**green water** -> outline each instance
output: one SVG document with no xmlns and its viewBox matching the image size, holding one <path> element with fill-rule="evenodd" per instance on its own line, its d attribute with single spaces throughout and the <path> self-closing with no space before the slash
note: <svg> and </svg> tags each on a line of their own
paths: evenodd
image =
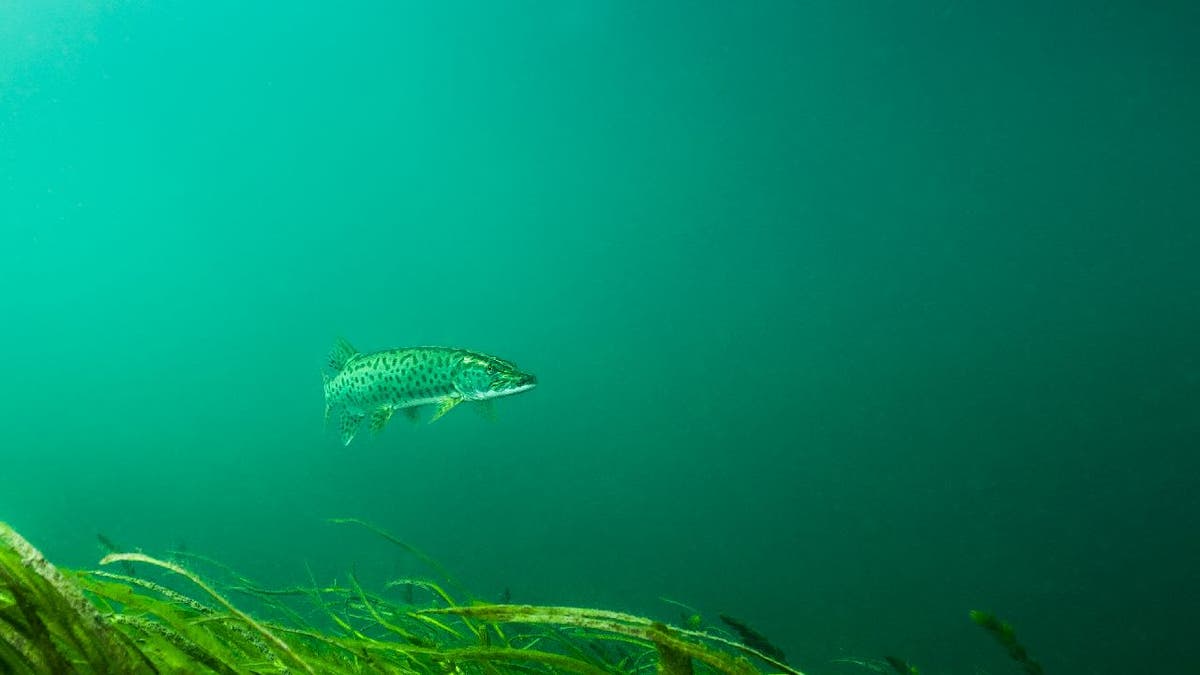
<svg viewBox="0 0 1200 675">
<path fill-rule="evenodd" d="M 1007 617 L 1048 673 L 1196 672 L 1192 615 L 1199 599 L 1200 243 L 1200 95 L 1197 5 L 1185 3 L 600 2 L 438 3 L 0 2 L 0 342 L 5 358 L 0 514 L 61 564 L 88 567 L 99 557 L 96 535 L 155 554 L 185 545 L 278 587 L 356 570 L 366 580 L 422 573 L 417 561 L 361 531 L 324 523 L 326 517 L 364 517 L 424 548 L 484 599 L 607 607 L 679 621 L 661 595 L 741 618 L 769 636 L 808 674 L 859 672 L 832 659 L 900 655 L 932 674 L 1018 671 L 966 615 L 974 607 Z M 432 426 L 396 421 L 345 449 L 323 424 L 320 369 L 337 334 L 366 350 L 426 344 L 467 347 L 510 359 L 540 378 L 536 390 L 497 401 L 495 422 L 457 409 Z"/>
</svg>

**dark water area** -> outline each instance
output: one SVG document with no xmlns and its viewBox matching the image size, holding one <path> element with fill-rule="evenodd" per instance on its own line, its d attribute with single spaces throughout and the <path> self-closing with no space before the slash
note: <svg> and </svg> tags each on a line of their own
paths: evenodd
<svg viewBox="0 0 1200 675">
<path fill-rule="evenodd" d="M 377 581 L 427 572 L 416 559 L 336 517 L 364 518 L 422 548 L 483 599 L 603 607 L 679 622 L 677 599 L 715 623 L 726 612 L 766 633 L 807 674 L 863 672 L 836 659 L 901 655 L 930 675 L 1020 672 L 966 615 L 981 608 L 1005 617 L 1047 673 L 1197 673 L 1191 616 L 1200 599 L 1200 354 L 1200 79 L 1200 12 L 1193 3 L 714 2 L 324 3 L 34 2 L 0 2 L 0 344 L 5 354 L 0 515 L 60 564 L 88 568 L 100 557 L 96 535 L 156 554 L 184 545 L 275 587 L 356 573 Z M 322 420 L 321 372 L 337 335 L 365 350 L 421 345 L 461 346 L 510 359 L 540 378 L 536 390 L 497 400 L 495 421 L 456 409 L 431 426 L 399 420 L 345 448 Z"/>
</svg>

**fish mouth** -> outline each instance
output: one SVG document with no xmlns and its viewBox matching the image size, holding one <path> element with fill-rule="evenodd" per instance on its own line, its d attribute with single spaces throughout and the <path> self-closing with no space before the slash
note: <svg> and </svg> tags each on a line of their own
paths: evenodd
<svg viewBox="0 0 1200 675">
<path fill-rule="evenodd" d="M 536 386 L 536 380 L 532 380 L 518 385 L 509 389 L 504 393 L 508 394 L 514 394 L 523 392 L 531 389 Z"/>
<path fill-rule="evenodd" d="M 510 395 L 526 391 L 533 388 L 537 385 L 537 380 L 536 376 L 530 374 L 526 374 L 502 389 L 502 395 Z"/>
</svg>

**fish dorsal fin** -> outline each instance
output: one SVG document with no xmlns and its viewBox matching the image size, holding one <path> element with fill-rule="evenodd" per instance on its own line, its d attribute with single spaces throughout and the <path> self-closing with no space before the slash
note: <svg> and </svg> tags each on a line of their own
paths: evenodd
<svg viewBox="0 0 1200 675">
<path fill-rule="evenodd" d="M 341 418 L 341 437 L 344 445 L 348 446 L 353 439 L 364 416 L 362 413 L 354 413 L 349 410 L 343 410 Z"/>
<path fill-rule="evenodd" d="M 334 345 L 329 354 L 329 366 L 336 371 L 341 371 L 349 360 L 359 353 L 344 337 L 338 337 L 335 341 Z"/>
<path fill-rule="evenodd" d="M 393 413 L 393 408 L 386 406 L 378 409 L 373 412 L 370 417 L 369 426 L 372 432 L 379 433 L 385 428 Z"/>
</svg>

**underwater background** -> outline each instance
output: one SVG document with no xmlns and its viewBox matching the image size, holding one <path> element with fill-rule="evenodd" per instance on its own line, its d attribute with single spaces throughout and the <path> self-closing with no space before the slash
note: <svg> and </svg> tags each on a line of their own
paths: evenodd
<svg viewBox="0 0 1200 675">
<path fill-rule="evenodd" d="M 378 580 L 412 573 L 420 562 L 328 517 L 362 517 L 422 548 L 484 599 L 603 607 L 679 621 L 672 599 L 751 623 L 808 673 L 853 672 L 833 659 L 897 654 L 929 673 L 1017 672 L 966 612 L 986 608 L 1008 619 L 1048 673 L 1197 672 L 1193 616 L 1200 597 L 1200 355 L 1200 124 L 1200 9 L 1193 3 L 600 2 L 431 3 L 51 2 L 0 1 L 0 348 L 5 352 L 0 513 L 60 565 L 95 566 L 100 535 L 127 549 L 199 551 L 271 586 L 357 573 Z M 431 425 L 399 421 L 344 448 L 322 419 L 321 369 L 337 335 L 366 351 L 424 344 L 466 347 L 510 359 L 540 378 L 536 390 L 497 401 L 495 422 L 460 410 Z"/>
</svg>

